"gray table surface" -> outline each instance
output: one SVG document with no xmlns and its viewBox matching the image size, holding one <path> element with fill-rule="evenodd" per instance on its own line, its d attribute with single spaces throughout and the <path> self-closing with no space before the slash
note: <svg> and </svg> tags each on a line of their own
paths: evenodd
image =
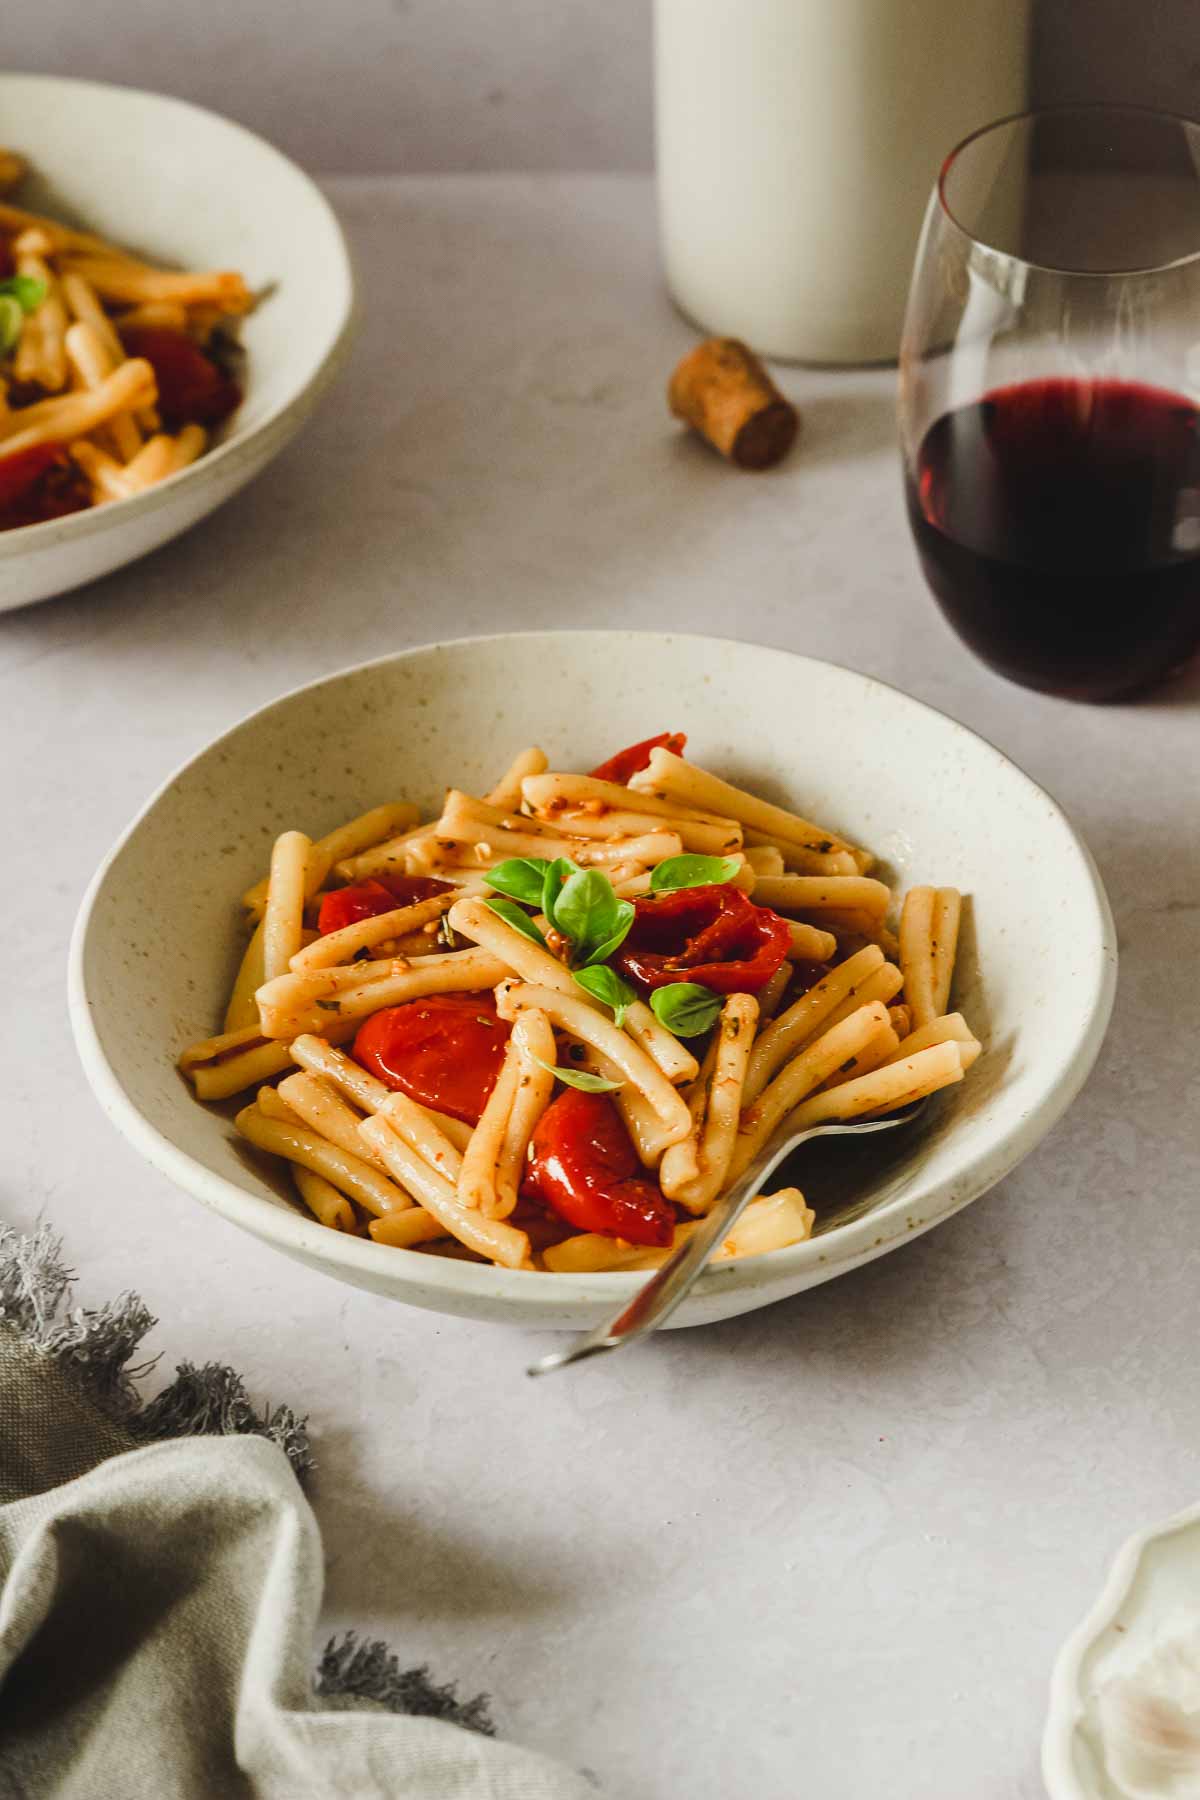
<svg viewBox="0 0 1200 1800">
<path fill-rule="evenodd" d="M 310 1410 L 321 1467 L 313 1492 L 327 1544 L 329 1621 L 387 1633 L 405 1656 L 491 1694 L 504 1733 L 586 1767 L 620 1800 L 1032 1798 L 1050 1662 L 1126 1534 L 1200 1496 L 1195 1338 L 1197 1154 L 1192 996 L 1199 940 L 1196 677 L 1151 702 L 1118 709 L 1082 709 L 1011 688 L 974 663 L 942 624 L 920 582 L 902 518 L 889 372 L 783 372 L 804 414 L 803 444 L 779 472 L 740 476 L 673 429 L 661 397 L 667 372 L 692 337 L 659 288 L 650 187 L 638 177 L 462 177 L 337 181 L 330 189 L 353 238 L 367 314 L 350 369 L 301 438 L 254 486 L 190 536 L 89 590 L 0 620 L 5 867 L 0 1216 L 23 1229 L 46 1217 L 62 1230 L 86 1300 L 136 1286 L 163 1320 L 152 1341 L 168 1358 L 229 1358 L 260 1393 Z M 1112 1029 L 1092 1080 L 1068 1116 L 1020 1170 L 973 1207 L 899 1253 L 790 1303 L 534 1386 L 521 1373 L 538 1339 L 403 1310 L 290 1265 L 171 1189 L 118 1138 L 89 1097 L 64 1016 L 63 954 L 79 896 L 102 853 L 163 775 L 241 715 L 296 683 L 406 644 L 497 628 L 636 624 L 715 631 L 826 656 L 893 682 L 975 726 L 1062 800 L 1098 856 L 1121 932 L 1122 973 Z"/>
</svg>

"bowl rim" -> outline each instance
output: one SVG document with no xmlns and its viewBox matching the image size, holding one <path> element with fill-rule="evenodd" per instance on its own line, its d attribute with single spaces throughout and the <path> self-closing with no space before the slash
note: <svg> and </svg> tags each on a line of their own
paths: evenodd
<svg viewBox="0 0 1200 1800">
<path fill-rule="evenodd" d="M 297 413 L 306 412 L 327 388 L 344 360 L 358 312 L 354 266 L 342 225 L 328 199 L 310 174 L 265 137 L 212 108 L 179 97 L 132 85 L 0 68 L 0 100 L 7 84 L 15 83 L 135 97 L 192 113 L 217 123 L 287 166 L 300 180 L 331 229 L 344 285 L 340 314 L 315 369 L 305 383 L 280 400 L 253 426 L 240 431 L 235 418 L 231 433 L 189 465 L 135 495 L 53 519 L 0 531 L 0 557 L 19 557 L 53 545 L 67 543 L 153 513 L 170 504 L 182 484 L 198 485 L 207 478 L 235 476 L 246 463 L 257 463 L 265 440 L 285 440 Z"/>
<path fill-rule="evenodd" d="M 1083 1787 L 1075 1771 L 1073 1753 L 1074 1741 L 1086 1709 L 1081 1691 L 1082 1666 L 1089 1652 L 1120 1611 L 1136 1583 L 1143 1555 L 1152 1543 L 1200 1524 L 1200 1503 L 1195 1503 L 1160 1522 L 1148 1526 L 1129 1537 L 1117 1551 L 1099 1595 L 1059 1650 L 1052 1667 L 1048 1714 L 1042 1740 L 1041 1755 L 1043 1777 L 1051 1800 L 1096 1800 L 1096 1790 Z"/>
<path fill-rule="evenodd" d="M 617 1302 L 645 1282 L 645 1273 L 625 1271 L 583 1274 L 519 1271 L 428 1256 L 337 1233 L 206 1168 L 150 1123 L 127 1094 L 101 1046 L 87 993 L 84 966 L 91 917 L 109 871 L 145 818 L 186 771 L 252 722 L 327 685 L 436 652 L 518 641 L 578 639 L 688 642 L 717 651 L 731 645 L 782 657 L 885 689 L 1013 769 L 1046 803 L 1080 858 L 1092 904 L 1098 951 L 1078 1037 L 1058 1075 L 1034 1105 L 1010 1125 L 990 1149 L 942 1176 L 924 1195 L 920 1218 L 904 1217 L 903 1190 L 875 1209 L 819 1237 L 754 1258 L 708 1265 L 691 1292 L 693 1299 L 765 1285 L 819 1268 L 823 1280 L 869 1261 L 960 1210 L 1006 1176 L 1057 1122 L 1081 1089 L 1099 1053 L 1113 1004 L 1117 969 L 1116 931 L 1107 896 L 1092 854 L 1058 803 L 1016 763 L 980 734 L 890 683 L 831 661 L 744 640 L 698 633 L 584 628 L 485 633 L 431 642 L 383 654 L 300 684 L 242 717 L 183 761 L 153 792 L 105 856 L 82 897 L 68 955 L 68 1009 L 76 1046 L 93 1092 L 110 1120 L 150 1165 L 212 1210 L 283 1250 L 365 1278 L 385 1275 L 389 1267 L 412 1284 L 468 1304 L 472 1298 L 521 1307 L 531 1323 L 566 1306 Z"/>
</svg>

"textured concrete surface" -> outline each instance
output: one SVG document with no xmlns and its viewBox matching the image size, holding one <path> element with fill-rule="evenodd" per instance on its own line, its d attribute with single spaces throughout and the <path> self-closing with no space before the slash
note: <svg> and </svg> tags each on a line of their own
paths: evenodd
<svg viewBox="0 0 1200 1800">
<path fill-rule="evenodd" d="M 314 1492 L 329 1551 L 328 1618 L 388 1634 L 408 1657 L 493 1694 L 502 1730 L 592 1770 L 612 1799 L 1033 1800 L 1049 1663 L 1126 1534 L 1200 1494 L 1195 1344 L 1198 1154 L 1192 986 L 1200 938 L 1195 812 L 1197 675 L 1139 706 L 1093 711 L 1021 692 L 979 668 L 944 627 L 920 581 L 902 517 L 890 374 L 782 373 L 805 415 L 802 443 L 780 471 L 737 475 L 672 427 L 661 390 L 690 333 L 659 291 L 649 185 L 637 179 L 461 178 L 333 183 L 359 259 L 367 317 L 350 369 L 300 440 L 263 478 L 189 537 L 89 591 L 0 619 L 0 719 L 4 837 L 0 1216 L 23 1228 L 46 1216 L 64 1232 L 87 1300 L 135 1285 L 163 1320 L 152 1341 L 167 1356 L 235 1360 L 258 1393 L 309 1409 L 321 1464 Z M 535 1385 L 522 1372 L 540 1340 L 403 1311 L 287 1264 L 169 1188 L 118 1139 L 89 1097 L 66 1026 L 62 966 L 74 908 L 98 860 L 153 786 L 219 730 L 292 684 L 409 642 L 546 623 L 694 627 L 796 648 L 866 669 L 965 719 L 1061 799 L 1098 856 L 1121 931 L 1123 966 L 1113 1026 L 1094 1077 L 1066 1119 L 1014 1176 L 962 1215 L 886 1260 L 785 1305 Z"/>
</svg>

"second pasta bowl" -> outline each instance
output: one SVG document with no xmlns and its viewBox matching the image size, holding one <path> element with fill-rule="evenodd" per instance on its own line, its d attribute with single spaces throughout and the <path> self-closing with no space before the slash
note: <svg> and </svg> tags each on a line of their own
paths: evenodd
<svg viewBox="0 0 1200 1800">
<path fill-rule="evenodd" d="M 892 1249 L 983 1193 L 1035 1145 L 1077 1092 L 1099 1048 L 1111 1003 L 1116 959 L 1108 907 L 1088 854 L 1055 804 L 992 747 L 943 716 L 858 674 L 785 653 L 711 639 L 616 633 L 545 633 L 466 641 L 407 652 L 303 688 L 243 722 L 186 766 L 147 806 L 98 875 L 81 913 L 70 966 L 73 1023 L 88 1074 L 107 1112 L 151 1162 L 222 1215 L 304 1262 L 357 1285 L 441 1311 L 506 1322 L 577 1328 L 596 1322 L 645 1276 L 632 1270 L 580 1272 L 569 1248 L 546 1268 L 493 1266 L 438 1252 L 331 1230 L 301 1211 L 285 1165 L 260 1153 L 287 1147 L 274 1128 L 307 1129 L 288 1108 L 332 1092 L 350 1129 L 381 1101 L 380 1061 L 340 1062 L 367 1011 L 432 991 L 420 941 L 381 945 L 370 917 L 320 917 L 327 938 L 310 941 L 286 895 L 305 883 L 307 845 L 382 803 L 395 809 L 381 825 L 399 836 L 416 816 L 439 827 L 388 855 L 339 840 L 332 881 L 403 873 L 461 882 L 510 851 L 521 952 L 494 937 L 506 925 L 476 894 L 454 899 L 455 948 L 436 946 L 438 903 L 422 923 L 432 955 L 476 957 L 470 1030 L 546 1012 L 585 1082 L 622 1080 L 629 1132 L 664 1128 L 678 1147 L 669 1091 L 688 1092 L 688 1037 L 678 992 L 626 1016 L 629 1054 L 613 1041 L 614 1011 L 555 997 L 542 895 L 520 889 L 556 852 L 556 816 L 582 864 L 606 871 L 605 890 L 637 896 L 681 857 L 716 858 L 731 895 L 720 930 L 733 932 L 740 883 L 792 912 L 787 944 L 793 960 L 824 953 L 819 894 L 788 883 L 838 879 L 838 896 L 870 907 L 879 877 L 898 890 L 927 882 L 966 895 L 951 999 L 984 1047 L 967 1080 L 954 1078 L 913 1133 L 804 1153 L 790 1174 L 816 1219 L 805 1241 L 712 1264 L 674 1322 L 697 1325 L 776 1301 Z M 268 1043 L 253 1028 L 207 1052 L 216 1107 L 200 1106 L 174 1064 L 188 1042 L 218 1032 L 246 941 L 237 897 L 274 868 L 265 933 L 296 932 L 272 985 L 250 971 Z M 615 836 L 593 791 L 554 784 L 554 771 L 585 771 L 662 725 L 690 733 L 686 761 L 712 773 L 699 788 L 667 746 L 633 783 L 638 805 Z M 378 1174 L 422 1198 L 440 1154 L 444 1173 L 465 1139 L 452 1119 L 421 1140 L 401 1096 L 382 1129 L 367 1130 Z M 845 906 L 825 914 L 840 956 L 858 954 L 880 1031 L 911 1035 L 916 1022 L 888 1004 L 916 999 L 876 973 L 896 955 L 886 924 L 855 950 L 870 926 Z M 799 813 L 822 824 L 781 873 L 765 840 Z M 550 768 L 505 796 L 500 773 L 527 742 L 540 744 Z M 830 1107 L 828 1082 L 855 1075 L 860 1046 L 847 1045 L 846 1065 L 807 1070 L 805 1106 Z M 722 781 L 767 808 L 742 820 L 734 846 L 719 842 L 721 816 L 746 811 Z M 829 1003 L 823 1032 L 867 1003 L 867 987 Z M 768 1082 L 786 1074 L 802 1033 L 764 1071 Z M 527 831 L 515 818 L 520 792 L 541 816 Z M 676 1151 L 675 1182 L 703 1203 Z M 591 929 L 579 910 L 556 922 L 569 933 Z M 266 1079 L 239 1135 L 231 1120 Z M 866 877 L 856 873 L 855 846 L 878 859 Z M 387 1211 L 387 1191 L 365 1188 L 363 1203 Z M 511 1233 L 522 1216 L 483 1205 Z M 678 1061 L 655 1086 L 647 1061 Z M 335 966 L 331 927 L 351 932 Z M 814 974 L 801 963 L 786 1005 Z M 153 921 L 136 902 L 148 890 L 158 897 Z M 654 945 L 631 934 L 626 945 L 654 958 Z M 735 939 L 752 958 L 761 933 Z M 295 1083 L 297 1061 L 317 1088 Z M 338 1164 L 315 1165 L 341 1183 Z"/>
<path fill-rule="evenodd" d="M 35 377 L 52 384 L 36 405 L 7 414 L 0 482 L 0 611 L 63 593 L 121 567 L 190 528 L 259 473 L 299 429 L 340 363 L 352 316 L 353 283 L 347 250 L 336 219 L 317 186 L 279 151 L 232 121 L 183 101 L 122 87 L 52 76 L 0 73 L 4 145 L 29 162 L 29 176 L 2 196 L 0 274 L 19 266 L 22 279 L 54 314 L 58 369 L 47 372 L 47 327 L 35 309 L 14 341 L 0 328 L 0 364 L 5 378 L 42 395 Z M 229 419 L 218 392 L 195 389 L 199 370 L 219 389 L 215 368 L 190 345 L 209 331 L 201 317 L 222 307 L 175 304 L 182 271 L 240 271 L 262 301 L 242 324 L 236 383 L 245 396 Z M 157 414 L 132 380 L 148 356 L 160 375 L 174 366 L 173 396 L 159 383 Z M 23 480 L 53 482 L 52 504 L 31 505 Z M 109 391 L 122 410 L 83 417 Z M 25 336 L 39 354 L 25 366 Z M 180 419 L 169 418 L 170 401 L 182 407 Z"/>
</svg>

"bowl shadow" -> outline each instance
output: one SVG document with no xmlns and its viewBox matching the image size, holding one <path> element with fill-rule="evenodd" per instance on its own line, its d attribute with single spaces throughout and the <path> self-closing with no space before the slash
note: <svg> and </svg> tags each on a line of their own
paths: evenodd
<svg viewBox="0 0 1200 1800">
<path fill-rule="evenodd" d="M 319 1461 L 310 1496 L 321 1525 L 326 1557 L 326 1610 L 348 1615 L 376 1616 L 383 1594 L 396 1617 L 444 1621 L 491 1618 L 508 1625 L 584 1608 L 596 1577 L 569 1541 L 535 1531 L 533 1518 L 525 1525 L 510 1519 L 505 1531 L 506 1554 L 499 1554 L 494 1543 L 453 1531 L 432 1516 L 428 1496 L 414 1486 L 398 1505 L 378 1491 L 359 1465 L 360 1432 L 349 1427 L 321 1431 L 317 1446 Z"/>
<path fill-rule="evenodd" d="M 943 1333 L 930 1331 L 929 1321 L 954 1318 L 956 1335 L 974 1328 L 961 1318 L 962 1293 L 977 1284 L 983 1271 L 994 1304 L 998 1285 L 1001 1301 L 1008 1284 L 1006 1186 L 1002 1181 L 979 1200 L 895 1249 L 828 1281 L 769 1306 L 691 1331 L 671 1335 L 687 1341 L 678 1350 L 697 1362 L 702 1379 L 704 1359 L 749 1361 L 747 1366 L 763 1366 L 764 1361 L 803 1367 L 805 1382 L 841 1382 L 848 1369 L 870 1376 L 884 1375 L 893 1388 L 923 1368 L 941 1365 L 947 1350 Z"/>
</svg>

